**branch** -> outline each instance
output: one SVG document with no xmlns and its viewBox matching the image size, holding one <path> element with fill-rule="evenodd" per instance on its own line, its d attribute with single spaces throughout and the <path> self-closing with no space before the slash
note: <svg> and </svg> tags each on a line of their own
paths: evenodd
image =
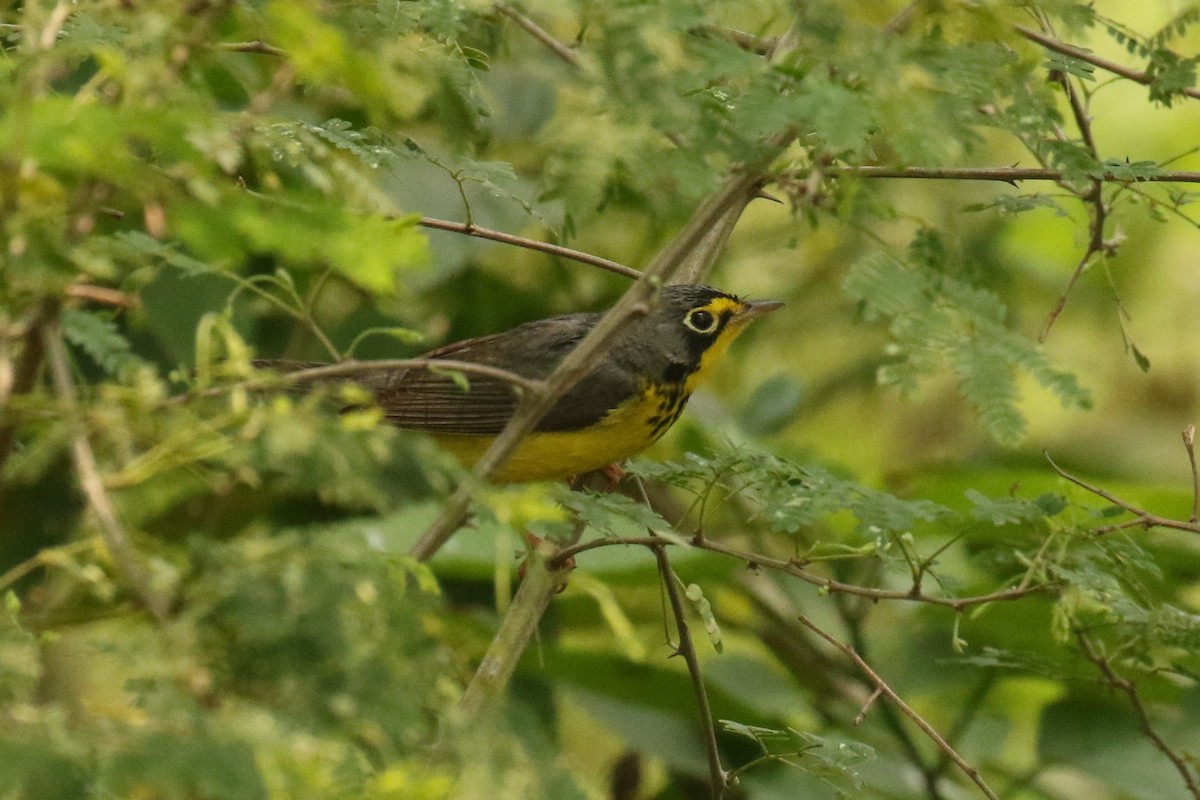
<svg viewBox="0 0 1200 800">
<path fill-rule="evenodd" d="M 552 596 L 564 587 L 571 568 L 551 566 L 552 559 L 558 549 L 552 542 L 542 541 L 525 561 L 525 575 L 489 647 L 459 702 L 458 709 L 462 722 L 469 724 L 477 721 L 483 713 L 491 710 L 506 687 L 522 655 L 535 632 Z"/>
<path fill-rule="evenodd" d="M 497 367 L 479 363 L 436 358 L 415 358 L 409 359 L 353 360 L 283 372 L 281 377 L 290 381 L 301 382 L 324 380 L 341 377 L 352 378 L 358 375 L 373 372 L 424 368 L 460 372 L 494 378 L 508 383 L 526 392 L 536 392 L 542 389 L 543 383 Z"/>
<path fill-rule="evenodd" d="M 722 39 L 748 52 L 763 56 L 771 54 L 777 45 L 779 38 L 770 36 L 764 37 L 740 30 L 726 27 L 712 23 L 707 23 L 692 28 L 689 32 L 695 35 Z"/>
<path fill-rule="evenodd" d="M 575 566 L 573 560 L 558 558 L 562 551 L 577 541 L 587 524 L 577 515 L 572 531 L 563 544 L 539 539 L 524 563 L 524 576 L 485 655 L 460 700 L 458 708 L 458 723 L 468 725 L 476 722 L 481 715 L 494 709 L 534 634 L 551 598 L 565 587 L 568 575 Z M 578 476 L 573 482 L 572 489 L 598 489 L 607 478 L 597 471 Z"/>
<path fill-rule="evenodd" d="M 164 402 L 170 405 L 180 404 L 199 397 L 213 397 L 220 396 L 234 387 L 252 390 L 277 388 L 280 382 L 289 383 L 314 382 L 342 378 L 350 378 L 383 370 L 424 369 L 436 369 L 480 375 L 504 381 L 524 392 L 536 392 L 542 389 L 543 383 L 494 366 L 448 359 L 415 358 L 409 359 L 350 360 L 336 363 L 287 370 L 287 362 L 255 361 L 256 366 L 280 370 L 277 377 L 265 378 L 255 378 L 226 386 L 218 386 L 198 392 L 175 395 Z"/>
<path fill-rule="evenodd" d="M 429 217 L 422 217 L 418 223 L 424 227 L 454 232 L 517 246 L 595 266 L 635 280 L 642 275 L 638 270 L 605 258 L 562 246 L 502 232 L 480 227 L 473 224 L 453 222 Z"/>
<path fill-rule="evenodd" d="M 116 514 L 104 487 L 91 446 L 82 423 L 78 400 L 71 374 L 65 346 L 57 330 L 47 331 L 46 354 L 55 388 L 65 414 L 76 419 L 79 429 L 73 438 L 72 453 L 81 487 L 97 519 L 105 546 L 120 572 L 142 602 L 161 623 L 168 618 L 169 602 L 153 588 Z"/>
<path fill-rule="evenodd" d="M 1084 193 L 1064 187 L 1076 194 L 1083 203 L 1091 207 L 1090 234 L 1086 247 L 1068 281 L 1062 290 L 1056 303 L 1045 320 L 1037 341 L 1044 342 L 1055 322 L 1065 308 L 1070 292 L 1095 255 L 1105 251 L 1104 230 L 1109 210 L 1103 195 L 1103 180 L 1093 177 L 1090 189 Z M 1057 79 L 1067 96 L 1076 125 L 1089 154 L 1098 164 L 1101 160 L 1091 125 L 1091 119 L 1075 85 L 1066 73 L 1057 73 Z"/>
<path fill-rule="evenodd" d="M 510 18 L 539 42 L 547 47 L 553 54 L 572 67 L 581 68 L 581 63 L 578 54 L 572 49 L 555 38 L 533 20 L 504 2 L 497 2 L 494 6 L 497 12 Z"/>
<path fill-rule="evenodd" d="M 1188 791 L 1195 800 L 1200 800 L 1200 787 L 1186 757 L 1176 752 L 1161 736 L 1154 728 L 1135 684 L 1131 681 L 1117 674 L 1106 657 L 1099 653 L 1088 638 L 1083 632 L 1077 632 L 1076 636 L 1085 657 L 1097 667 L 1108 684 L 1126 695 L 1139 722 L 1139 728 L 1142 733 L 1174 766 L 1181 776 Z"/>
<path fill-rule="evenodd" d="M 1093 535 L 1103 535 L 1113 531 L 1131 527 L 1160 527 L 1185 531 L 1200 534 L 1200 524 L 1195 521 L 1186 522 L 1159 516 L 1126 501 L 1099 487 L 1090 484 L 1062 469 L 1045 451 L 1044 456 L 1059 476 L 1095 495 L 1104 499 L 1130 513 L 1135 515 L 1136 519 L 1092 530 Z"/>
<path fill-rule="evenodd" d="M 1090 64 L 1143 85 L 1152 85 L 1155 79 L 1147 74 L 1098 56 L 1089 51 L 1060 41 L 1038 31 L 1016 24 L 1013 28 L 1022 36 L 1050 50 Z M 1190 97 L 1200 99 L 1200 89 L 1190 87 L 1182 90 L 1182 93 Z"/>
<path fill-rule="evenodd" d="M 990 800 L 1000 800 L 983 779 L 978 770 L 967 762 L 939 733 L 914 710 L 904 702 L 888 684 L 859 655 L 855 650 L 839 641 L 814 624 L 801 614 L 798 619 L 801 623 L 851 659 L 862 672 L 867 675 L 876 687 L 885 695 L 907 716 L 971 779 Z"/>
<path fill-rule="evenodd" d="M 1200 522 L 1200 473 L 1197 468 L 1197 462 L 1195 450 L 1195 425 L 1187 425 L 1182 432 L 1182 437 L 1189 462 L 1192 480 L 1193 499 L 1192 503 L 1191 514 L 1188 521 L 1193 524 Z"/>
<path fill-rule="evenodd" d="M 943 771 L 938 771 L 936 765 L 927 765 L 915 738 L 904 724 L 902 716 L 893 704 L 883 703 L 878 705 L 880 716 L 884 725 L 893 736 L 914 768 L 921 774 L 928 800 L 946 800 L 937 785 Z M 834 602 L 849 636 L 848 646 L 866 661 L 866 642 L 862 633 L 861 616 L 849 614 L 845 603 Z M 884 691 L 865 674 L 860 679 L 874 688 L 870 699 L 862 705 L 853 723 L 856 727 L 862 724 L 874 703 Z"/>
<path fill-rule="evenodd" d="M 683 657 L 686 663 L 695 696 L 704 737 L 707 760 L 709 769 L 711 800 L 721 800 L 728 785 L 728 773 L 723 769 L 712 719 L 712 714 L 703 680 L 698 658 L 686 619 L 686 611 L 678 590 L 677 579 L 670 563 L 665 546 L 666 540 L 651 534 L 650 538 L 655 540 L 658 544 L 650 546 L 655 556 L 660 574 L 674 617 L 678 640 L 675 654 Z"/>
<path fill-rule="evenodd" d="M 702 537 L 693 537 L 688 543 L 691 547 L 728 556 L 754 566 L 769 569 L 787 574 L 819 587 L 829 593 L 845 593 L 873 600 L 894 600 L 923 603 L 946 607 L 958 612 L 970 607 L 995 602 L 1012 600 L 1047 591 L 1051 588 L 1048 584 L 1029 586 L 1023 585 L 982 595 L 954 598 L 943 597 L 926 594 L 916 586 L 906 591 L 887 590 L 844 583 L 807 571 L 801 561 L 777 559 L 749 551 L 745 551 Z M 624 545 L 641 546 L 654 549 L 675 543 L 655 537 L 629 537 L 596 539 L 565 548 L 556 557 L 556 562 L 561 563 L 577 554 L 602 547 Z"/>
<path fill-rule="evenodd" d="M 67 297 L 94 302 L 110 306 L 135 309 L 140 307 L 140 298 L 136 295 L 125 293 L 115 289 L 83 283 L 75 283 L 66 288 L 65 293 Z"/>
<path fill-rule="evenodd" d="M 1048 181 L 1061 183 L 1065 176 L 1062 170 L 1038 167 L 912 167 L 831 165 L 820 168 L 824 175 L 849 175 L 870 178 L 962 180 L 1004 182 L 1015 186 L 1019 181 Z M 1098 175 L 1091 175 L 1093 179 L 1122 184 L 1148 182 L 1173 183 L 1200 183 L 1200 171 L 1166 171 L 1131 180 L 1117 177 L 1114 171 L 1106 170 Z M 806 174 L 791 172 L 783 175 L 797 178 L 807 178 Z"/>
<path fill-rule="evenodd" d="M 285 50 L 267 44 L 260 40 L 255 40 L 246 42 L 223 42 L 216 45 L 218 49 L 234 52 L 252 53 L 272 56 L 277 57 L 285 57 L 287 54 Z"/>
</svg>

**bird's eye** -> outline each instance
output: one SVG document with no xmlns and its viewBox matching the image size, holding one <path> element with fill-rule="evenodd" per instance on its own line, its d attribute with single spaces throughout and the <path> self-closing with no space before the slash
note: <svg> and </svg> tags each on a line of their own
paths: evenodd
<svg viewBox="0 0 1200 800">
<path fill-rule="evenodd" d="M 695 332 L 701 334 L 709 334 L 713 333 L 717 326 L 717 318 L 709 311 L 702 309 L 696 309 L 689 312 L 684 319 L 684 323 L 686 327 Z"/>
</svg>

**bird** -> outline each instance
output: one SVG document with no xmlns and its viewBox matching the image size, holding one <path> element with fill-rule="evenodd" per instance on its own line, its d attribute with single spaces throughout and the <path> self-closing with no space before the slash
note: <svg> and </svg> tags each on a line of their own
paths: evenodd
<svg viewBox="0 0 1200 800">
<path fill-rule="evenodd" d="M 489 477 L 492 483 L 518 483 L 563 479 L 614 465 L 647 449 L 677 420 L 694 390 L 708 375 L 749 321 L 782 307 L 781 301 L 751 302 L 707 285 L 677 284 L 663 287 L 647 312 L 630 320 L 615 336 L 602 359 L 554 404 L 506 461 Z M 462 373 L 418 367 L 370 369 L 370 362 L 361 362 L 349 378 L 372 393 L 386 420 L 402 428 L 426 433 L 467 467 L 477 462 L 514 414 L 520 397 L 512 383 L 494 374 Z M 505 331 L 451 343 L 425 353 L 421 360 L 465 362 L 510 372 L 529 380 L 543 380 L 596 325 L 602 313 L 578 312 L 530 321 Z M 291 371 L 316 365 L 301 362 L 259 361 L 255 365 Z"/>
</svg>

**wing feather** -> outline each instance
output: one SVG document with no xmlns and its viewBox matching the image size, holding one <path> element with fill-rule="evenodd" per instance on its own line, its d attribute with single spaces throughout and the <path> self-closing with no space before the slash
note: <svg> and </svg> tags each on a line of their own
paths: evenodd
<svg viewBox="0 0 1200 800">
<path fill-rule="evenodd" d="M 351 379 L 373 392 L 388 421 L 401 427 L 433 433 L 494 434 L 501 432 L 513 414 L 519 400 L 517 387 L 496 377 L 465 373 L 467 389 L 451 376 L 420 368 L 382 369 L 355 374 Z M 456 342 L 422 354 L 422 358 L 467 362 L 499 368 L 530 379 L 544 379 L 596 324 L 599 314 L 577 313 L 529 322 L 505 332 Z M 593 423 L 637 389 L 635 378 L 609 363 L 590 373 L 556 403 L 536 427 L 541 431 L 573 430 Z M 316 365 L 291 362 L 264 362 L 260 364 L 290 370 Z"/>
</svg>

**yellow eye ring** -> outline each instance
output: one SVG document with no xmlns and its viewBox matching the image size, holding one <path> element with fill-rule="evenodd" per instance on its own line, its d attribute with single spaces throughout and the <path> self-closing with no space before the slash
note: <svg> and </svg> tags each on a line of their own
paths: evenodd
<svg viewBox="0 0 1200 800">
<path fill-rule="evenodd" d="M 699 334 L 712 334 L 716 329 L 718 325 L 718 318 L 710 311 L 703 309 L 693 309 L 687 313 L 684 319 L 684 325 L 689 329 Z"/>
</svg>

